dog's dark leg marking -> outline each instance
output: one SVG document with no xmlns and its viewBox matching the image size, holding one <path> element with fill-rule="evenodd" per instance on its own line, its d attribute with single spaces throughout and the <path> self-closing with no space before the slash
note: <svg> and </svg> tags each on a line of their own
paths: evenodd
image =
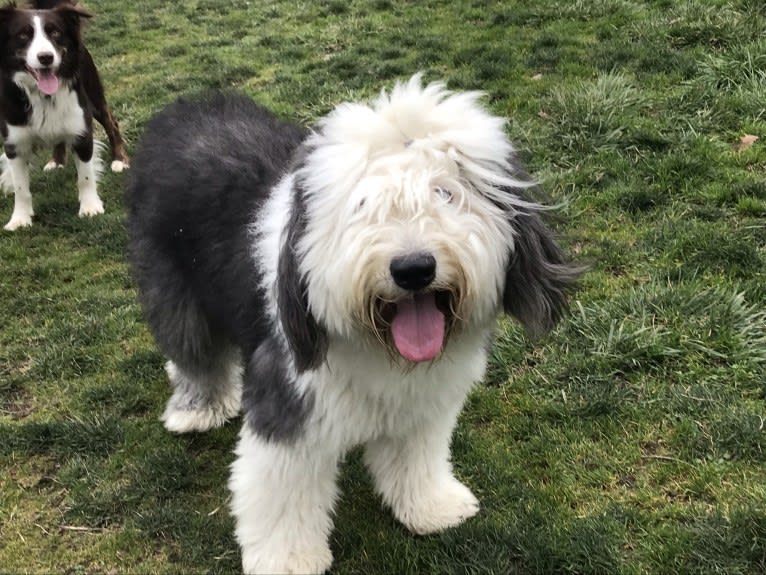
<svg viewBox="0 0 766 575">
<path fill-rule="evenodd" d="M 82 59 L 83 74 L 82 79 L 85 92 L 93 107 L 93 117 L 103 126 L 111 147 L 112 159 L 121 161 L 127 166 L 129 161 L 124 142 L 120 133 L 118 124 L 113 115 L 106 101 L 104 89 L 96 67 L 91 55 L 87 50 L 83 50 Z"/>
<path fill-rule="evenodd" d="M 94 145 L 92 135 L 79 136 L 72 145 L 72 149 L 80 160 L 83 162 L 88 162 L 92 160 L 94 149 Z"/>
<path fill-rule="evenodd" d="M 269 337 L 254 352 L 245 368 L 242 404 L 246 424 L 256 433 L 268 441 L 288 441 L 298 437 L 313 406 L 313 394 L 299 396 L 295 382 L 290 376 L 285 364 L 286 356 L 285 351 L 274 337 Z"/>
<path fill-rule="evenodd" d="M 55 146 L 54 145 L 51 161 L 60 166 L 64 166 L 66 159 L 66 147 L 65 143 L 60 143 Z"/>
</svg>

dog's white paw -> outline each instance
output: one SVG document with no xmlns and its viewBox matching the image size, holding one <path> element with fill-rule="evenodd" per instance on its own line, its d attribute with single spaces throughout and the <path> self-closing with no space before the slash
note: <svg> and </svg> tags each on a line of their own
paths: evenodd
<svg viewBox="0 0 766 575">
<path fill-rule="evenodd" d="M 123 171 L 129 167 L 128 164 L 120 160 L 114 160 L 111 164 L 111 171 L 117 173 L 119 173 Z"/>
<path fill-rule="evenodd" d="M 467 519 L 477 514 L 480 508 L 479 502 L 470 489 L 455 479 L 450 477 L 450 481 L 406 504 L 401 504 L 393 511 L 398 519 L 412 532 L 422 535 L 436 532 L 459 525 Z"/>
<path fill-rule="evenodd" d="M 160 418 L 167 430 L 173 433 L 203 432 L 215 428 L 223 426 L 230 418 L 236 416 L 237 412 L 231 413 L 221 408 L 207 407 L 188 410 L 178 409 L 168 405 Z"/>
<path fill-rule="evenodd" d="M 332 553 L 328 545 L 297 550 L 289 550 L 277 545 L 253 545 L 242 547 L 242 565 L 244 574 L 248 575 L 257 574 L 318 574 L 325 573 L 330 567 L 332 563 Z"/>
<path fill-rule="evenodd" d="M 91 217 L 100 214 L 104 214 L 104 207 L 102 202 L 97 196 L 96 198 L 87 200 L 80 203 L 80 208 L 78 213 L 79 217 Z"/>
<path fill-rule="evenodd" d="M 30 227 L 32 223 L 31 215 L 25 216 L 16 215 L 14 214 L 9 221 L 4 227 L 5 230 L 10 231 L 14 231 L 20 228 L 26 227 Z"/>
<path fill-rule="evenodd" d="M 46 172 L 51 171 L 57 169 L 63 169 L 65 165 L 55 162 L 57 161 L 51 160 L 45 164 L 42 170 Z"/>
<path fill-rule="evenodd" d="M 167 430 L 176 433 L 203 432 L 222 426 L 230 419 L 238 415 L 241 407 L 241 372 L 237 365 L 226 373 L 227 380 L 216 380 L 217 386 L 209 386 L 207 397 L 200 393 L 205 383 L 191 379 L 178 368 L 171 360 L 164 365 L 174 389 L 173 394 L 168 401 L 164 412 L 160 418 Z"/>
</svg>

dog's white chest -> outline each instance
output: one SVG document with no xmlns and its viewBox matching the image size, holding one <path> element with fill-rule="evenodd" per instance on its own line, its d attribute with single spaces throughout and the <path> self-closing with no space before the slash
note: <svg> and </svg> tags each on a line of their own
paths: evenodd
<svg viewBox="0 0 766 575">
<path fill-rule="evenodd" d="M 453 343 L 449 358 L 440 360 L 426 367 L 421 366 L 409 371 L 392 368 L 389 357 L 382 353 L 362 353 L 352 347 L 331 349 L 327 368 L 319 371 L 311 383 L 317 404 L 316 413 L 323 414 L 319 426 L 324 429 L 322 437 L 331 437 L 340 446 L 349 447 L 383 435 L 398 435 L 417 427 L 420 422 L 444 417 L 451 405 L 460 404 L 470 388 L 483 377 L 487 354 L 483 345 L 487 335 L 481 331 Z"/>
<path fill-rule="evenodd" d="M 44 96 L 35 90 L 30 90 L 25 87 L 30 104 L 30 116 L 27 124 L 20 126 L 8 126 L 8 142 L 20 146 L 51 145 L 62 142 L 70 144 L 79 136 L 86 132 L 86 126 L 84 112 L 78 101 L 77 93 L 66 87 L 62 87 L 54 96 Z"/>
</svg>

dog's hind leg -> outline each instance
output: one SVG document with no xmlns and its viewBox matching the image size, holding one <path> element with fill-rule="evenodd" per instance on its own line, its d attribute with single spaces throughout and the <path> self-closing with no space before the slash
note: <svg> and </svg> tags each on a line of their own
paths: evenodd
<svg viewBox="0 0 766 575">
<path fill-rule="evenodd" d="M 46 163 L 43 169 L 45 171 L 49 171 L 53 170 L 57 168 L 63 168 L 66 160 L 66 147 L 65 143 L 58 143 L 53 149 L 51 160 Z"/>
<path fill-rule="evenodd" d="M 106 101 L 103 85 L 91 55 L 86 48 L 82 54 L 82 60 L 83 72 L 82 77 L 86 93 L 93 107 L 93 116 L 103 127 L 109 141 L 112 152 L 111 171 L 116 172 L 121 172 L 129 167 L 129 161 L 124 142 L 121 135 L 118 124 L 111 111 Z"/>
<path fill-rule="evenodd" d="M 242 368 L 238 353 L 231 349 L 219 353 L 206 366 L 184 367 L 169 359 L 165 367 L 174 391 L 167 404 L 161 419 L 168 430 L 176 433 L 199 432 L 222 426 L 228 420 L 238 414 L 240 409 Z"/>
<path fill-rule="evenodd" d="M 168 430 L 177 433 L 208 430 L 220 426 L 240 412 L 242 380 L 241 353 L 217 330 L 211 326 L 204 308 L 198 299 L 184 272 L 178 268 L 173 256 L 156 244 L 149 236 L 131 246 L 131 257 L 145 316 L 159 347 L 167 358 L 166 368 L 173 391 L 161 419 Z"/>
<path fill-rule="evenodd" d="M 121 136 L 117 122 L 104 101 L 103 108 L 94 110 L 94 118 L 103 126 L 108 138 L 112 152 L 111 170 L 114 172 L 121 172 L 129 167 L 129 161 L 125 146 Z"/>
</svg>

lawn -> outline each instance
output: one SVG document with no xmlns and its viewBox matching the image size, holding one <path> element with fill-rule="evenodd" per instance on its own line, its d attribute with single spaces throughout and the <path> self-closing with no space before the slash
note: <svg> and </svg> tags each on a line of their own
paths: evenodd
<svg viewBox="0 0 766 575">
<path fill-rule="evenodd" d="M 480 498 L 483 512 L 459 528 L 432 537 L 412 537 L 380 504 L 356 452 L 345 461 L 333 535 L 334 573 L 548 573 L 611 574 L 696 573 L 754 574 L 766 572 L 766 4 L 761 0 L 698 0 L 370 1 L 92 0 L 83 4 L 97 14 L 85 34 L 131 151 L 150 116 L 178 95 L 210 88 L 237 88 L 275 109 L 280 116 L 309 124 L 344 100 L 366 98 L 419 70 L 455 89 L 483 89 L 491 111 L 509 118 L 508 131 L 552 202 L 562 204 L 554 223 L 570 253 L 591 265 L 567 317 L 552 334 L 532 342 L 510 321 L 502 323 L 486 381 L 470 396 L 452 444 L 456 472 Z M 74 167 L 43 174 L 41 154 L 32 172 L 37 214 L 33 228 L 0 235 L 0 573 L 228 573 L 240 568 L 225 484 L 239 422 L 204 435 L 172 436 L 157 421 L 169 392 L 161 358 L 142 319 L 125 258 L 123 175 L 108 173 L 101 186 L 107 214 L 93 219 L 78 219 Z M 4 224 L 11 214 L 12 197 L 0 197 L 0 218 Z"/>
</svg>

